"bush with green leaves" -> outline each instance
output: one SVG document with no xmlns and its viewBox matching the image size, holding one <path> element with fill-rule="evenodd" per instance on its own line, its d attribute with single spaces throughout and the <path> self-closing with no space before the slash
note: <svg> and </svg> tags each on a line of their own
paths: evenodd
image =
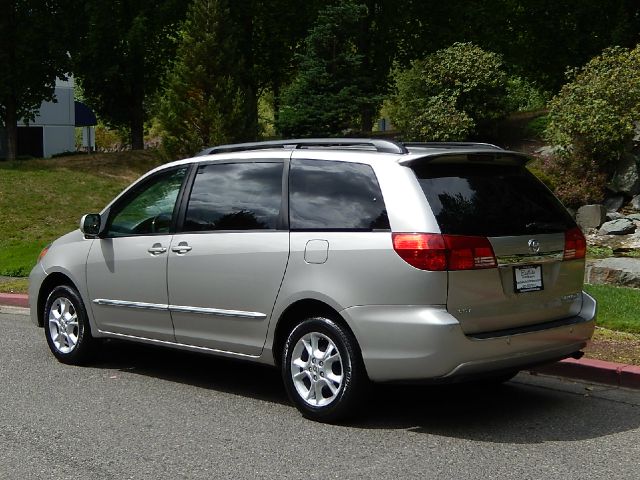
<svg viewBox="0 0 640 480">
<path fill-rule="evenodd" d="M 605 193 L 605 186 L 615 172 L 618 161 L 631 149 L 635 129 L 634 122 L 640 120 L 640 45 L 633 50 L 617 47 L 607 49 L 587 63 L 583 68 L 569 70 L 568 75 L 569 81 L 549 103 L 548 125 L 545 131 L 546 140 L 558 147 L 555 154 L 542 163 L 546 173 L 554 177 L 557 186 L 555 192 L 566 205 L 576 207 L 582 204 L 601 201 Z"/>
<path fill-rule="evenodd" d="M 421 60 L 413 61 L 408 69 L 397 69 L 393 74 L 395 85 L 395 92 L 388 102 L 387 108 L 392 122 L 405 136 L 414 140 L 437 141 L 464 140 L 472 134 L 481 131 L 490 123 L 504 117 L 508 110 L 506 99 L 508 77 L 504 69 L 501 57 L 470 43 L 455 43 L 450 47 L 436 52 Z"/>
<path fill-rule="evenodd" d="M 633 50 L 617 47 L 607 49 L 600 55 L 594 58 L 581 68 L 568 71 L 569 81 L 549 103 L 549 124 L 546 130 L 546 136 L 549 141 L 564 148 L 575 161 L 589 160 L 595 162 L 598 171 L 608 174 L 612 173 L 621 154 L 630 149 L 634 131 L 634 122 L 640 120 L 640 44 Z"/>
</svg>

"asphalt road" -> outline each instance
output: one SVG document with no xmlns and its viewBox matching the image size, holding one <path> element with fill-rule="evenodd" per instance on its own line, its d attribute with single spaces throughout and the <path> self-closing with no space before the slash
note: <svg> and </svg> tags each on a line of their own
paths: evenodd
<svg viewBox="0 0 640 480">
<path fill-rule="evenodd" d="M 96 363 L 89 367 L 72 367 L 58 363 L 48 351 L 42 331 L 31 324 L 26 316 L 0 314 L 0 421 L 0 479 L 87 479 L 274 478 L 317 479 L 385 478 L 456 479 L 640 479 L 640 391 L 612 389 L 522 374 L 508 384 L 494 389 L 417 387 L 387 387 L 374 389 L 370 401 L 363 408 L 363 418 L 346 426 L 321 425 L 303 419 L 287 401 L 278 373 L 270 368 L 159 349 L 119 343 L 107 344 Z"/>
</svg>

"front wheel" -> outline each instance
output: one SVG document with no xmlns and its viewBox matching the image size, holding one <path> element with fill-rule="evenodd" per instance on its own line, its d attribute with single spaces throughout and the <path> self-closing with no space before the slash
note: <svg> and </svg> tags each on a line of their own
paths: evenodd
<svg viewBox="0 0 640 480">
<path fill-rule="evenodd" d="M 69 364 L 81 364 L 86 362 L 91 352 L 94 342 L 91 334 L 85 307 L 77 291 L 70 286 L 62 285 L 53 289 L 47 299 L 44 311 L 44 330 L 47 343 L 52 353 L 59 361 Z"/>
<path fill-rule="evenodd" d="M 320 317 L 314 317 L 301 322 L 290 332 L 285 345 L 282 361 L 282 371 L 284 383 L 289 397 L 304 416 L 317 421 L 334 422 L 343 419 L 351 414 L 366 386 L 367 378 L 355 340 L 350 332 L 331 319 Z"/>
</svg>

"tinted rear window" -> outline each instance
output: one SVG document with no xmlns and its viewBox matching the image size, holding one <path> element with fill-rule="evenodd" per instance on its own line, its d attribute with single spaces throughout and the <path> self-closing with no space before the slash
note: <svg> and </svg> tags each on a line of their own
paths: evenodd
<svg viewBox="0 0 640 480">
<path fill-rule="evenodd" d="M 514 166 L 477 164 L 421 164 L 412 167 L 435 215 L 443 233 L 463 235 L 506 236 L 563 232 L 575 225 L 567 211 L 546 187 L 524 167 Z"/>
</svg>

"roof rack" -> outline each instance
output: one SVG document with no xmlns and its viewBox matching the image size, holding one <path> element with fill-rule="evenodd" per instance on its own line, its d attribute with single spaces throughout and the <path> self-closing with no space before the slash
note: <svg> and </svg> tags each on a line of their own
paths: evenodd
<svg viewBox="0 0 640 480">
<path fill-rule="evenodd" d="M 408 153 L 407 148 L 401 143 L 386 139 L 343 138 L 342 139 L 324 138 L 314 138 L 310 139 L 294 139 L 244 143 L 223 145 L 207 148 L 198 153 L 197 156 L 245 151 L 277 148 L 294 149 L 298 149 L 315 147 L 328 148 L 339 148 L 343 147 L 355 149 L 370 149 L 378 152 L 404 154 Z"/>
<path fill-rule="evenodd" d="M 488 143 L 472 142 L 403 142 L 403 145 L 408 148 L 415 147 L 434 148 L 451 149 L 458 148 L 462 148 L 466 147 L 478 149 L 480 148 L 485 149 L 496 149 L 503 150 L 502 148 L 496 145 Z"/>
</svg>

